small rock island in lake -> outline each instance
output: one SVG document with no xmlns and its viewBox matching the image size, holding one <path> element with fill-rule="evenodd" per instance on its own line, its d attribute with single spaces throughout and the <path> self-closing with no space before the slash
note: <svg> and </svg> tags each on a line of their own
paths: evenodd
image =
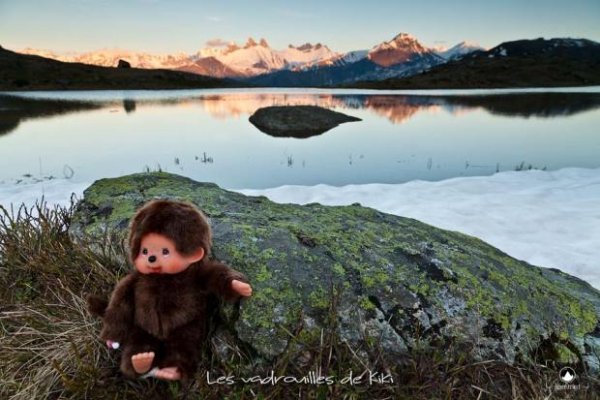
<svg viewBox="0 0 600 400">
<path fill-rule="evenodd" d="M 276 106 L 260 108 L 249 118 L 250 122 L 263 132 L 276 137 L 283 137 L 306 138 L 321 134 L 337 126 L 342 123 L 348 122 L 361 121 L 361 119 L 317 106 L 301 105 L 299 106 Z"/>
</svg>

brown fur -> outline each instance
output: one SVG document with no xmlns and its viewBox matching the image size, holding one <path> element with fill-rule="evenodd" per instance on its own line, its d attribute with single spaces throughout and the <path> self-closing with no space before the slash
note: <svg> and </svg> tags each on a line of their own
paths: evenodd
<svg viewBox="0 0 600 400">
<path fill-rule="evenodd" d="M 131 364 L 131 356 L 138 353 L 151 351 L 155 352 L 153 367 L 178 367 L 183 379 L 188 379 L 194 374 L 207 334 L 207 327 L 211 296 L 216 296 L 229 301 L 236 300 L 240 296 L 230 287 L 233 279 L 247 281 L 242 274 L 219 262 L 208 260 L 206 255 L 202 260 L 191 265 L 184 271 L 173 275 L 163 274 L 146 275 L 135 271 L 122 278 L 113 291 L 107 309 L 101 313 L 101 301 L 95 300 L 90 303 L 90 308 L 103 317 L 102 339 L 120 342 L 122 351 L 121 370 L 128 377 L 138 377 Z M 175 242 L 178 251 L 183 254 L 191 254 L 201 246 L 207 255 L 211 244 L 210 228 L 203 214 L 191 204 L 165 200 L 157 200 L 144 205 L 133 218 L 130 229 L 130 257 L 133 262 L 139 253 L 141 240 L 146 234 L 157 233 L 166 236 Z"/>
<path fill-rule="evenodd" d="M 188 203 L 165 200 L 155 200 L 147 203 L 137 211 L 130 224 L 129 244 L 130 248 L 130 258 L 132 262 L 138 256 L 142 237 L 150 233 L 156 233 L 168 237 L 176 243 L 177 249 L 181 254 L 189 255 L 200 247 L 204 249 L 206 255 L 210 254 L 212 237 L 209 225 L 203 213 L 193 205 Z"/>
</svg>

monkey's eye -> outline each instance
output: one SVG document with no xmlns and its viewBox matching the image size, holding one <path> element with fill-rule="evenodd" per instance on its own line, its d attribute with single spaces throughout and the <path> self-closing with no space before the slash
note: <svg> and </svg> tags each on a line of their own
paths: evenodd
<svg viewBox="0 0 600 400">
<path fill-rule="evenodd" d="M 162 249 L 162 253 L 164 256 L 168 256 L 170 253 L 169 249 L 165 248 Z"/>
<path fill-rule="evenodd" d="M 142 250 L 142 254 L 145 255 L 149 254 L 148 253 L 148 249 L 147 248 L 143 248 Z"/>
</svg>

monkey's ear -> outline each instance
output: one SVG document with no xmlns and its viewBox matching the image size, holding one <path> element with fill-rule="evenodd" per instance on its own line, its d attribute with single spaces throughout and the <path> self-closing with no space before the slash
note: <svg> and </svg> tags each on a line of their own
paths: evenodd
<svg viewBox="0 0 600 400">
<path fill-rule="evenodd" d="M 203 259 L 205 254 L 205 252 L 203 248 L 201 247 L 196 251 L 187 257 L 187 258 L 191 265 L 191 263 L 193 263 L 197 262 Z"/>
</svg>

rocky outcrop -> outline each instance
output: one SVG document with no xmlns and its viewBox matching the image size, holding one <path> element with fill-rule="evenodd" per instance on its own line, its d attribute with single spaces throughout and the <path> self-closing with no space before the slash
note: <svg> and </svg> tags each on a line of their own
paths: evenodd
<svg viewBox="0 0 600 400">
<path fill-rule="evenodd" d="M 273 106 L 258 109 L 249 119 L 250 122 L 263 132 L 276 137 L 286 137 L 305 138 L 321 134 L 345 122 L 362 121 L 358 118 L 350 116 L 324 108 L 316 106 Z"/>
<path fill-rule="evenodd" d="M 118 61 L 117 68 L 131 68 L 131 64 L 125 60 L 119 59 Z"/>
<path fill-rule="evenodd" d="M 359 355 L 375 343 L 381 346 L 388 357 L 397 357 L 417 347 L 461 345 L 476 358 L 515 361 L 548 358 L 555 362 L 581 362 L 597 372 L 600 367 L 600 293 L 585 282 L 557 270 L 536 267 L 514 259 L 476 238 L 435 228 L 415 220 L 387 214 L 358 205 L 333 207 L 311 204 L 304 206 L 274 203 L 263 197 L 249 197 L 221 189 L 217 186 L 166 173 L 149 173 L 99 180 L 86 190 L 73 218 L 70 233 L 76 237 L 83 235 L 102 235 L 108 230 L 124 234 L 129 219 L 138 207 L 152 198 L 180 198 L 196 203 L 209 216 L 214 234 L 213 255 L 247 274 L 255 293 L 229 313 L 229 335 L 246 348 L 251 348 L 257 359 L 267 360 L 291 348 L 301 354 L 301 341 L 319 337 L 324 329 L 335 329 L 335 334 Z M 290 341 L 292 331 L 300 335 L 298 340 Z"/>
</svg>

